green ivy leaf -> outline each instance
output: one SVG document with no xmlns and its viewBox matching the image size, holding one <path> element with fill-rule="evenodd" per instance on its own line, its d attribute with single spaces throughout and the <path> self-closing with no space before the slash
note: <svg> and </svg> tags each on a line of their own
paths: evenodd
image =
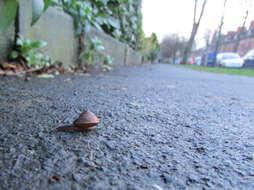
<svg viewBox="0 0 254 190">
<path fill-rule="evenodd" d="M 71 0 L 71 4 L 75 4 L 76 2 L 76 0 Z"/>
<path fill-rule="evenodd" d="M 20 46 L 24 45 L 23 44 L 23 40 L 24 40 L 23 36 L 19 36 L 19 38 L 17 40 L 16 44 Z"/>
<path fill-rule="evenodd" d="M 108 22 L 113 28 L 118 29 L 120 28 L 119 23 L 116 19 L 108 19 Z"/>
<path fill-rule="evenodd" d="M 12 59 L 16 59 L 19 55 L 20 54 L 16 51 L 12 51 L 10 55 L 11 60 Z"/>
<path fill-rule="evenodd" d="M 4 0 L 3 3 L 0 8 L 0 32 L 3 31 L 5 31 L 7 29 L 14 19 L 16 15 L 17 11 L 18 4 L 18 0 Z"/>
<path fill-rule="evenodd" d="M 47 44 L 45 41 L 41 41 L 37 40 L 39 41 L 34 41 L 30 43 L 30 45 L 31 49 L 35 49 L 42 48 L 48 45 Z"/>
<path fill-rule="evenodd" d="M 91 30 L 91 25 L 87 20 L 85 23 L 85 30 L 86 34 L 89 34 Z"/>
<path fill-rule="evenodd" d="M 94 21 L 93 25 L 95 28 L 102 32 L 103 30 L 99 24 L 95 22 Z"/>
<path fill-rule="evenodd" d="M 140 36 L 142 33 L 142 24 L 141 5 L 141 1 L 131 0 L 62 0 L 63 10 L 74 17 L 74 24 L 76 32 L 76 35 L 80 36 L 84 31 L 89 37 L 90 25 L 92 25 L 99 30 L 103 30 L 103 31 L 125 43 L 129 44 L 132 48 L 136 49 L 140 47 L 140 44 L 142 40 Z M 96 51 L 95 49 L 89 50 L 92 51 Z"/>
<path fill-rule="evenodd" d="M 51 3 L 51 0 L 44 0 L 44 7 L 43 12 L 45 12 Z"/>
<path fill-rule="evenodd" d="M 32 19 L 31 26 L 33 26 L 39 19 L 44 10 L 44 1 L 42 0 L 33 0 L 32 3 Z"/>
<path fill-rule="evenodd" d="M 39 41 L 39 48 L 42 48 L 47 46 L 47 42 L 43 41 Z"/>
<path fill-rule="evenodd" d="M 74 16 L 74 22 L 75 34 L 76 36 L 80 36 L 81 35 L 83 30 L 82 25 L 80 21 L 80 17 L 76 16 Z"/>
</svg>

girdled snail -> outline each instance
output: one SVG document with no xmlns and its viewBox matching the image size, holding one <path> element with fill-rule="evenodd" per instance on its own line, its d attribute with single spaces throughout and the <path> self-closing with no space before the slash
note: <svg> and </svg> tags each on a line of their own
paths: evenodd
<svg viewBox="0 0 254 190">
<path fill-rule="evenodd" d="M 80 114 L 79 118 L 78 118 L 71 124 L 64 125 L 57 128 L 58 131 L 82 131 L 86 129 L 94 126 L 98 124 L 99 122 L 99 120 L 96 116 L 96 115 L 91 112 L 87 110 L 84 111 L 84 112 Z"/>
</svg>

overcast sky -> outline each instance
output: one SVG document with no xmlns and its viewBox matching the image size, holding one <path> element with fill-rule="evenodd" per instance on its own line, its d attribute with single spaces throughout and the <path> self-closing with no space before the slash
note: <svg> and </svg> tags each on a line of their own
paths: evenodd
<svg viewBox="0 0 254 190">
<path fill-rule="evenodd" d="M 155 32 L 160 40 L 166 35 L 172 33 L 176 32 L 186 37 L 190 36 L 193 20 L 193 14 L 194 0 L 143 0 L 142 8 L 143 16 L 143 28 L 146 36 L 150 36 L 152 32 Z M 203 46 L 203 38 L 204 32 L 208 29 L 215 30 L 219 25 L 222 13 L 224 0 L 208 0 L 203 18 L 197 35 L 197 39 L 199 46 Z M 245 14 L 244 0 L 228 0 L 227 7 L 225 11 L 225 16 L 223 32 L 225 33 L 230 30 L 236 30 L 238 26 L 241 26 L 243 22 L 243 18 Z M 254 20 L 254 1 L 251 6 L 252 6 L 252 11 L 250 8 L 250 13 L 248 18 L 247 25 L 248 27 L 251 20 Z"/>
</svg>

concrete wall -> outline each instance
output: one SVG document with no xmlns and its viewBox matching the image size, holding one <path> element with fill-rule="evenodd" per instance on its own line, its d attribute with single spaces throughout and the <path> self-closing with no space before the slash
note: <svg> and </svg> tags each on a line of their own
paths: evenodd
<svg viewBox="0 0 254 190">
<path fill-rule="evenodd" d="M 15 32 L 14 21 L 9 28 L 5 31 L 4 32 L 0 32 L 0 61 L 1 59 L 5 60 L 7 57 L 12 48 L 14 43 Z M 3 6 L 3 1 L 5 0 L 0 0 L 0 7 Z"/>
<path fill-rule="evenodd" d="M 21 35 L 29 39 L 34 40 L 41 40 L 46 41 L 48 45 L 43 49 L 43 53 L 50 56 L 54 60 L 62 62 L 65 66 L 75 63 L 77 59 L 78 49 L 78 42 L 76 37 L 75 39 L 75 34 L 72 17 L 68 15 L 61 11 L 54 9 L 56 8 L 49 7 L 45 13 L 41 17 L 36 24 L 31 27 L 30 25 L 32 18 L 32 0 L 20 0 L 19 19 L 19 31 Z"/>
<path fill-rule="evenodd" d="M 113 58 L 114 64 L 119 65 L 124 65 L 125 63 L 125 51 L 126 45 L 122 43 L 108 35 L 93 28 L 92 28 L 90 32 L 92 38 L 96 38 L 102 42 L 104 47 L 105 48 L 104 53 L 111 56 Z"/>
<path fill-rule="evenodd" d="M 122 43 L 108 35 L 93 28 L 92 27 L 91 33 L 91 37 L 99 39 L 103 44 L 105 48 L 105 54 L 109 55 L 113 58 L 114 62 L 114 64 L 118 66 L 125 65 L 135 65 L 142 64 L 142 55 L 134 50 L 126 44 Z"/>
<path fill-rule="evenodd" d="M 20 0 L 19 13 L 18 17 L 19 21 L 19 33 L 23 36 L 29 39 L 34 40 L 41 40 L 46 41 L 48 45 L 41 51 L 50 56 L 53 60 L 62 62 L 66 66 L 77 63 L 78 55 L 78 39 L 75 34 L 72 17 L 57 9 L 50 7 L 48 9 L 34 26 L 30 26 L 32 15 L 31 8 L 32 4 L 32 0 Z M 98 39 L 102 41 L 105 48 L 105 53 L 109 55 L 113 58 L 115 66 L 128 65 L 141 64 L 141 55 L 131 49 L 131 48 L 108 35 L 104 33 L 94 29 L 92 29 L 91 36 Z M 0 32 L 0 47 L 2 47 L 0 50 L 0 59 L 2 55 L 2 57 L 6 58 L 6 56 L 10 50 L 10 48 L 14 42 L 14 29 L 15 31 L 14 25 L 8 29 L 10 30 L 2 34 Z M 0 0 L 0 2 L 4 0 Z"/>
<path fill-rule="evenodd" d="M 126 53 L 125 64 L 128 65 L 135 65 L 142 64 L 142 55 L 139 53 L 130 48 L 131 47 L 126 46 Z"/>
</svg>

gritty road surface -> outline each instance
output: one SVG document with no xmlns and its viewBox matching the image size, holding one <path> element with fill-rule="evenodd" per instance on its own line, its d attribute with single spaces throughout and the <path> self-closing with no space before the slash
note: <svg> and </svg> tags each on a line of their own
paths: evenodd
<svg viewBox="0 0 254 190">
<path fill-rule="evenodd" d="M 0 189 L 7 190 L 25 189 L 74 190 L 82 189 L 108 190 L 112 189 L 127 190 L 208 189 L 235 189 L 254 190 L 254 78 L 207 73 L 166 65 L 146 65 L 137 67 L 120 68 L 112 72 L 93 75 L 64 75 L 51 79 L 33 78 L 26 83 L 23 79 L 11 78 L 0 78 Z M 70 123 L 85 109 L 92 111 L 100 118 L 100 123 L 94 128 L 85 132 L 58 132 L 54 129 L 60 124 Z"/>
</svg>

